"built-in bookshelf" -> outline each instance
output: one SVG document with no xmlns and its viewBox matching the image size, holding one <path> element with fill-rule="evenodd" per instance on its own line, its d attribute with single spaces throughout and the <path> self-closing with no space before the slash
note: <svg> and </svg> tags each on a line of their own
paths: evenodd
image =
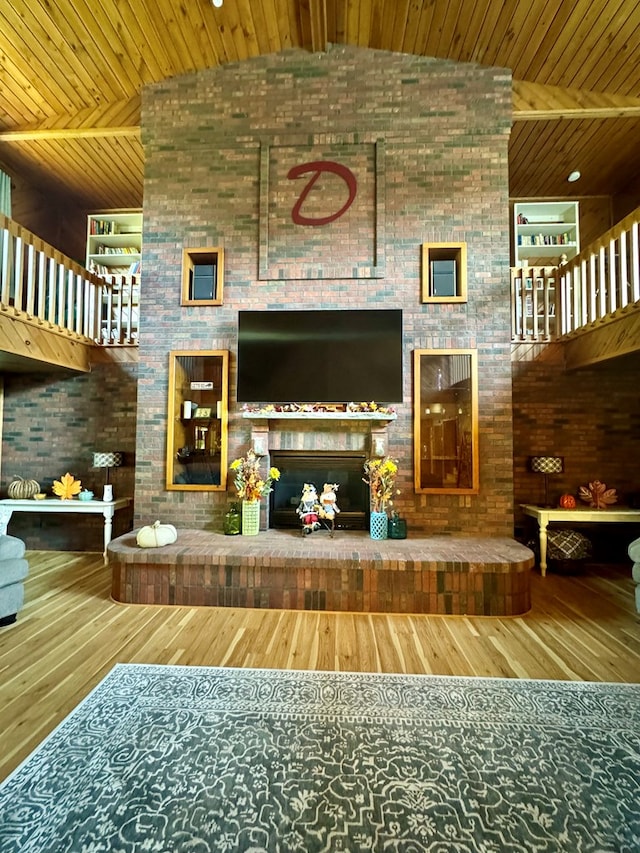
<svg viewBox="0 0 640 853">
<path fill-rule="evenodd" d="M 569 260 L 580 252 L 579 233 L 579 213 L 578 202 L 568 200 L 555 202 L 522 202 L 514 204 L 514 266 L 556 266 L 564 259 Z"/>
<path fill-rule="evenodd" d="M 86 268 L 99 275 L 121 274 L 128 275 L 139 275 L 141 270 L 142 224 L 142 212 L 138 210 L 107 210 L 89 214 L 87 221 Z"/>
</svg>

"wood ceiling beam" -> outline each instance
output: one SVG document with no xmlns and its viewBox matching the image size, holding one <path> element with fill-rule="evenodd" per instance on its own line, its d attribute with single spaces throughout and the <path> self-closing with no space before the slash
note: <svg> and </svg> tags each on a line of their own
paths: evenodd
<svg viewBox="0 0 640 853">
<path fill-rule="evenodd" d="M 141 98 L 137 95 L 131 98 L 81 110 L 78 113 L 52 116 L 37 124 L 17 129 L 0 132 L 0 142 L 44 141 L 58 139 L 104 138 L 113 137 L 140 137 L 140 120 Z"/>
<path fill-rule="evenodd" d="M 140 137 L 140 126 L 128 126 L 126 127 L 99 127 L 40 129 L 17 131 L 0 132 L 0 142 L 9 143 L 31 141 L 43 141 L 59 139 L 72 140 L 70 139 L 121 137 Z"/>
<path fill-rule="evenodd" d="M 576 89 L 570 89 L 515 80 L 512 82 L 514 121 L 532 121 L 570 119 L 588 119 L 640 117 L 640 98 L 621 96 Z"/>
<path fill-rule="evenodd" d="M 627 97 L 576 89 L 569 89 L 513 80 L 513 121 L 530 121 L 640 117 L 640 98 Z M 116 137 L 140 138 L 140 97 L 84 110 L 72 116 L 56 116 L 29 128 L 0 132 L 0 142 L 10 143 L 59 139 L 105 138 Z M 308 0 L 303 9 L 311 28 L 312 52 L 322 52 L 328 50 L 327 31 L 327 0 Z"/>
</svg>

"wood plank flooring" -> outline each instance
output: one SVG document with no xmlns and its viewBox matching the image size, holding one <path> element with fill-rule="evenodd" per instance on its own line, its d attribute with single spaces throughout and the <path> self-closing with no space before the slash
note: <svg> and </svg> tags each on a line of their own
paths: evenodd
<svg viewBox="0 0 640 853">
<path fill-rule="evenodd" d="M 471 676 L 631 682 L 640 682 L 640 616 L 636 613 L 630 565 L 590 567 L 580 576 L 532 575 L 533 609 L 525 616 L 500 618 L 490 617 L 367 614 L 121 605 L 110 600 L 110 575 L 99 554 L 29 551 L 30 573 L 26 585 L 26 603 L 15 625 L 0 629 L 0 779 L 5 778 L 80 701 L 117 662 L 444 674 Z"/>
</svg>

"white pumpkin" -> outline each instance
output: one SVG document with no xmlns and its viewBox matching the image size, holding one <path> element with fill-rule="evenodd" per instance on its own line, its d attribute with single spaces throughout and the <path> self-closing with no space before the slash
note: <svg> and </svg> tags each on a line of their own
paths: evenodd
<svg viewBox="0 0 640 853">
<path fill-rule="evenodd" d="M 175 527 L 170 524 L 161 524 L 158 519 L 154 524 L 142 527 L 138 532 L 136 539 L 138 546 L 143 547 L 161 547 L 173 543 L 177 540 L 177 532 Z"/>
</svg>

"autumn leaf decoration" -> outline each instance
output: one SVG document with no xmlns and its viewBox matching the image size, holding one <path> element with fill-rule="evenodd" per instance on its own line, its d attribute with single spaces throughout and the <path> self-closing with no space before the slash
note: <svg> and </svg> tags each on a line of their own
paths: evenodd
<svg viewBox="0 0 640 853">
<path fill-rule="evenodd" d="M 579 498 L 583 501 L 589 504 L 589 506 L 598 509 L 605 509 L 609 505 L 616 504 L 618 497 L 614 488 L 607 489 L 605 484 L 596 479 L 587 486 L 579 486 Z"/>
<path fill-rule="evenodd" d="M 60 480 L 53 480 L 53 493 L 63 500 L 70 500 L 81 491 L 81 481 L 74 478 L 70 473 L 65 473 Z"/>
</svg>

